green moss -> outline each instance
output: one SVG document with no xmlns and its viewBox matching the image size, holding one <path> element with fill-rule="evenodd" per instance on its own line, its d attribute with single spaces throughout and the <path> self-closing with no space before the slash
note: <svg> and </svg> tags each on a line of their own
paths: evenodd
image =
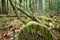
<svg viewBox="0 0 60 40">
<path fill-rule="evenodd" d="M 31 21 L 32 20 L 26 19 L 22 21 L 24 22 L 23 23 L 27 24 L 30 20 Z"/>
<path fill-rule="evenodd" d="M 0 18 L 0 22 L 6 22 L 10 21 L 10 18 L 5 17 L 1 17 L 3 18 Z"/>
<path fill-rule="evenodd" d="M 50 30 L 46 27 L 43 25 L 33 21 L 30 21 L 30 22 L 25 25 L 27 26 L 24 26 L 21 30 L 19 34 L 18 40 L 44 40 L 42 39 L 47 40 L 53 40 L 52 34 Z"/>
<path fill-rule="evenodd" d="M 47 16 L 40 16 L 36 17 L 40 20 L 41 20 L 41 22 L 45 23 L 43 22 L 50 23 L 52 18 L 51 18 Z"/>
</svg>

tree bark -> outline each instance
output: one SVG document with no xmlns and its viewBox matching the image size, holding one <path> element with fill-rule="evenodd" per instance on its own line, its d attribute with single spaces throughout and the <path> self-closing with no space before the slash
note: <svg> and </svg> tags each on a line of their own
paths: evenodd
<svg viewBox="0 0 60 40">
<path fill-rule="evenodd" d="M 14 12 L 15 12 L 16 16 L 18 17 L 17 11 L 15 6 L 13 4 L 11 0 L 9 0 L 10 3 L 12 7 Z"/>
<path fill-rule="evenodd" d="M 20 5 L 22 2 L 22 0 L 19 0 Z"/>
<path fill-rule="evenodd" d="M 39 18 L 37 18 L 33 15 L 29 15 L 32 14 L 28 12 L 23 9 L 15 7 L 23 13 L 34 21 L 37 21 L 39 23 L 41 22 L 37 19 Z"/>
<path fill-rule="evenodd" d="M 2 13 L 5 14 L 5 0 L 1 0 L 2 4 Z"/>
</svg>

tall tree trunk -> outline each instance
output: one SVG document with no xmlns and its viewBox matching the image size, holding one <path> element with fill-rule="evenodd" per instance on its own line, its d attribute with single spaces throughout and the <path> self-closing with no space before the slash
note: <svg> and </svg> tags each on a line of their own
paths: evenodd
<svg viewBox="0 0 60 40">
<path fill-rule="evenodd" d="M 2 13 L 5 14 L 5 0 L 1 0 L 2 4 Z"/>
<path fill-rule="evenodd" d="M 37 13 L 40 13 L 38 14 L 42 13 L 42 0 L 37 0 Z"/>
<path fill-rule="evenodd" d="M 9 0 L 10 3 L 12 7 L 14 12 L 15 12 L 16 16 L 18 17 L 17 9 L 16 8 L 14 4 L 13 6 L 12 0 Z"/>
<path fill-rule="evenodd" d="M 19 0 L 20 5 L 22 2 L 22 0 Z"/>
</svg>

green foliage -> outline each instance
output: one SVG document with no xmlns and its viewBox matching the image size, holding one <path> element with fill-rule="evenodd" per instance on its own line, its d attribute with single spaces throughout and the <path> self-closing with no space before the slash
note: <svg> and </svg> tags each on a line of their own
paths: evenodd
<svg viewBox="0 0 60 40">
<path fill-rule="evenodd" d="M 50 18 L 45 16 L 38 16 L 39 19 L 46 20 L 50 20 Z"/>
<path fill-rule="evenodd" d="M 27 24 L 30 20 L 26 19 L 28 20 L 23 20 L 23 23 Z"/>
<path fill-rule="evenodd" d="M 10 21 L 10 17 L 9 19 L 6 17 L 2 17 L 1 19 L 0 17 L 0 22 L 6 22 Z"/>
<path fill-rule="evenodd" d="M 8 23 L 15 18 L 12 17 L 8 17 L 10 18 L 6 17 L 2 17 L 1 19 L 0 17 L 0 29 L 5 29 L 11 26 L 8 25 L 10 24 Z"/>
<path fill-rule="evenodd" d="M 3 18 L 0 18 L 0 28 L 6 27 L 7 26 L 9 21 L 10 21 L 10 18 L 5 17 L 1 17 Z"/>
<path fill-rule="evenodd" d="M 22 28 L 21 29 L 20 31 L 18 40 L 53 40 L 53 37 L 51 31 L 46 27 L 41 24 L 38 23 L 33 21 L 30 21 L 30 22 L 26 24 L 27 25 Z"/>
<path fill-rule="evenodd" d="M 47 23 L 51 22 L 51 18 L 46 16 L 38 16 L 37 18 L 42 21 L 46 22 Z"/>
</svg>

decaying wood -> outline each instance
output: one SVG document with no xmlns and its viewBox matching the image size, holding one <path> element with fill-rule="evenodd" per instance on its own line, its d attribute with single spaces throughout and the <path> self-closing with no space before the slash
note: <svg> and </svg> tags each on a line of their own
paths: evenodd
<svg viewBox="0 0 60 40">
<path fill-rule="evenodd" d="M 39 21 L 35 16 L 31 15 L 32 14 L 28 12 L 23 9 L 16 7 L 16 8 L 22 12 L 24 14 L 30 18 L 34 21 L 40 22 Z"/>
</svg>

